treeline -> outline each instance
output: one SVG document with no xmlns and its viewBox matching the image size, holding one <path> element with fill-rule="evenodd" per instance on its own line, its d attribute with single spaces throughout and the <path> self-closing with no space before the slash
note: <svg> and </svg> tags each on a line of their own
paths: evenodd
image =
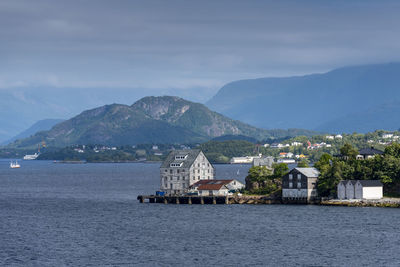
<svg viewBox="0 0 400 267">
<path fill-rule="evenodd" d="M 320 196 L 336 196 L 338 183 L 342 180 L 380 180 L 384 185 L 384 194 L 388 196 L 400 196 L 400 144 L 394 143 L 385 148 L 383 155 L 376 155 L 372 158 L 363 160 L 357 160 L 358 150 L 349 144 L 344 145 L 340 150 L 342 156 L 338 157 L 333 157 L 328 154 L 324 154 L 314 165 L 320 172 L 318 183 L 318 192 Z"/>
<path fill-rule="evenodd" d="M 242 140 L 231 140 L 229 141 L 211 141 L 201 144 L 199 148 L 203 151 L 210 162 L 215 163 L 228 163 L 232 157 L 243 156 L 249 156 L 254 154 L 255 145 L 250 142 Z"/>
</svg>

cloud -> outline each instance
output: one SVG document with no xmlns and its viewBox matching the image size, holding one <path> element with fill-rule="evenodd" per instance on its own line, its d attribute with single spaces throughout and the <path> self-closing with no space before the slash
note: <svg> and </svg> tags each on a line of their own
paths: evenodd
<svg viewBox="0 0 400 267">
<path fill-rule="evenodd" d="M 233 80 L 266 76 L 281 76 L 325 71 L 339 66 L 400 60 L 400 38 L 397 32 L 400 25 L 400 4 L 396 1 L 313 1 L 182 1 L 92 1 L 19 1 L 5 0 L 0 3 L 0 72 L 0 87 L 6 88 L 18 85 L 28 86 L 79 87 L 119 87 L 159 89 L 160 94 L 169 88 L 187 89 L 203 87 L 214 89 L 210 96 L 223 84 Z"/>
</svg>

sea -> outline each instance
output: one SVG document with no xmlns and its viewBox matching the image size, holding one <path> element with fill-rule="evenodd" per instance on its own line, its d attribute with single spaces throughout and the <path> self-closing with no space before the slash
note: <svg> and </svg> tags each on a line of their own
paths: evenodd
<svg viewBox="0 0 400 267">
<path fill-rule="evenodd" d="M 400 266 L 400 209 L 364 207 L 330 207 L 311 205 L 184 205 L 139 203 L 137 196 L 141 194 L 153 194 L 159 187 L 159 163 L 56 164 L 50 161 L 20 161 L 21 169 L 9 169 L 10 160 L 2 159 L 0 163 L 0 266 Z M 234 178 L 243 181 L 250 165 L 215 165 L 217 178 L 222 179 Z"/>
</svg>

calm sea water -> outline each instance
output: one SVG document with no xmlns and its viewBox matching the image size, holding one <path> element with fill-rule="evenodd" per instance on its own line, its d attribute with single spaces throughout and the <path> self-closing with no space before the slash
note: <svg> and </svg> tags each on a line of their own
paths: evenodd
<svg viewBox="0 0 400 267">
<path fill-rule="evenodd" d="M 9 160 L 0 160 L 0 266 L 166 266 L 170 265 L 187 266 L 225 265 L 230 266 L 256 265 L 261 266 L 400 266 L 400 260 L 400 209 L 304 206 L 300 205 L 184 205 L 139 204 L 135 197 L 140 194 L 153 193 L 159 186 L 159 164 L 85 164 L 79 165 L 57 164 L 45 161 L 23 161 L 21 169 L 9 169 Z M 236 178 L 243 180 L 249 165 L 216 165 L 218 178 Z"/>
</svg>

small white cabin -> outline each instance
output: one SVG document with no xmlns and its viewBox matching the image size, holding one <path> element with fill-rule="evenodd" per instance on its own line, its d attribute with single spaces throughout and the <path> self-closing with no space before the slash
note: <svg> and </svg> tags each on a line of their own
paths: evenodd
<svg viewBox="0 0 400 267">
<path fill-rule="evenodd" d="M 340 181 L 337 187 L 337 191 L 338 199 L 346 199 L 346 185 L 347 181 Z"/>
<path fill-rule="evenodd" d="M 356 184 L 355 185 L 355 198 L 358 199 L 379 199 L 383 198 L 383 184 L 378 180 L 358 180 Z"/>
<path fill-rule="evenodd" d="M 356 180 L 347 180 L 346 185 L 345 183 L 346 189 L 346 199 L 354 199 L 355 197 L 355 188 Z"/>
</svg>

